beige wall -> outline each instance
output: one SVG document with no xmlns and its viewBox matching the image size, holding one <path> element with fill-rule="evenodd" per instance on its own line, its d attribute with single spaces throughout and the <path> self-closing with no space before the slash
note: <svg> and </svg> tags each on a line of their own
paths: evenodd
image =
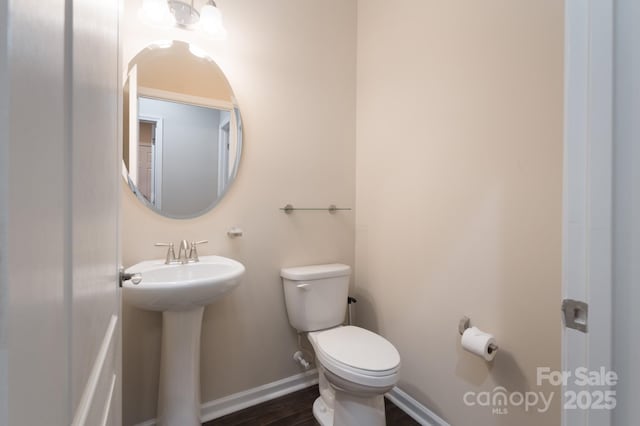
<svg viewBox="0 0 640 426">
<path fill-rule="evenodd" d="M 123 71 L 128 61 L 151 40 L 173 38 L 192 40 L 209 52 L 224 71 L 234 89 L 245 122 L 245 145 L 238 177 L 225 198 L 213 211 L 195 220 L 172 220 L 163 218 L 143 207 L 123 184 L 122 217 L 122 243 L 123 263 L 127 266 L 145 259 L 164 257 L 164 250 L 152 246 L 155 241 L 178 241 L 182 239 L 209 239 L 209 244 L 201 247 L 201 254 L 219 254 L 240 260 L 248 268 L 244 280 L 236 290 L 206 310 L 203 324 L 201 376 L 203 402 L 211 400 L 299 373 L 300 369 L 291 359 L 296 347 L 295 333 L 288 324 L 279 274 L 280 267 L 321 262 L 354 263 L 354 213 L 330 214 L 319 212 L 303 212 L 288 216 L 277 210 L 287 203 L 303 206 L 353 206 L 355 202 L 355 87 L 356 1 L 332 0 L 323 2 L 232 0 L 218 0 L 230 36 L 223 42 L 213 42 L 181 30 L 161 31 L 143 27 L 135 20 L 140 1 L 126 1 L 122 25 Z M 155 417 L 161 329 L 161 314 L 141 311 L 125 305 L 123 313 L 124 424 L 129 425 Z M 245 237 L 233 240 L 226 236 L 227 229 L 235 225 L 244 228 Z"/>
<path fill-rule="evenodd" d="M 463 403 L 463 393 L 503 386 L 510 391 L 560 391 L 537 388 L 535 376 L 538 365 L 560 369 L 561 200 L 563 57 L 563 1 L 498 0 L 470 1 L 401 0 L 397 1 L 365 0 L 358 1 L 356 271 L 359 322 L 378 331 L 394 343 L 403 357 L 400 387 L 454 425 L 560 425 L 560 408 L 557 402 L 546 415 L 514 409 L 507 415 L 492 415 L 490 408 L 467 408 Z M 470 315 L 474 324 L 495 334 L 501 349 L 492 365 L 461 351 L 457 326 L 461 316 Z"/>
</svg>

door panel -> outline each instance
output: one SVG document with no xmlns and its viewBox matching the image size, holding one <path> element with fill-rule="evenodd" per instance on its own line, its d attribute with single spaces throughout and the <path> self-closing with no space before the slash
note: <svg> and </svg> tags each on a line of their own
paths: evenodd
<svg viewBox="0 0 640 426">
<path fill-rule="evenodd" d="M 566 328 L 563 333 L 563 369 L 575 376 L 576 368 L 586 368 L 590 371 L 597 371 L 602 367 L 611 370 L 612 284 L 612 120 L 613 0 L 567 0 L 565 4 L 565 108 L 563 255 L 563 298 L 578 300 L 588 304 L 588 329 L 586 333 Z M 563 403 L 563 426 L 607 426 L 611 424 L 611 411 L 604 409 L 575 409 Z M 562 392 L 588 393 L 608 390 L 603 386 L 583 386 L 569 379 Z"/>
<path fill-rule="evenodd" d="M 95 358 L 85 385 L 85 391 L 81 394 L 71 426 L 112 424 L 119 424 L 116 418 L 117 413 L 113 409 L 118 404 L 113 404 L 114 396 L 117 401 L 117 390 L 116 386 L 118 377 L 116 363 L 118 346 L 118 316 L 112 315 L 98 352 Z"/>
<path fill-rule="evenodd" d="M 116 388 L 119 388 L 115 355 L 119 347 L 119 292 L 117 288 L 117 269 L 118 167 L 117 129 L 118 117 L 118 99 L 117 0 L 73 0 L 73 11 L 72 137 L 71 223 L 72 245 L 72 333 L 71 350 L 72 406 L 87 410 L 87 422 L 78 424 L 98 425 L 109 397 L 112 379 L 116 373 Z M 119 424 L 118 416 L 111 416 L 111 424 Z M 88 406 L 79 403 L 84 399 Z"/>
<path fill-rule="evenodd" d="M 639 147 L 640 129 L 638 118 L 640 114 L 640 39 L 640 3 L 636 0 L 617 0 L 616 5 L 615 92 L 614 201 L 614 281 L 613 366 L 620 379 L 617 388 L 617 406 L 613 414 L 613 426 L 640 425 L 640 405 L 637 400 L 640 393 L 640 340 L 637 333 L 640 328 L 640 311 L 637 307 L 640 300 L 640 200 L 640 151 Z"/>
<path fill-rule="evenodd" d="M 68 385 L 68 345 L 66 299 L 66 250 L 69 241 L 65 226 L 68 195 L 66 190 L 67 174 L 67 141 L 65 123 L 65 39 L 64 34 L 65 2 L 61 0 L 20 0 L 1 3 L 0 8 L 6 8 L 6 24 L 0 30 L 9 32 L 6 38 L 0 36 L 0 43 L 5 44 L 8 73 L 4 75 L 7 84 L 6 113 L 0 127 L 8 133 L 1 140 L 7 168 L 3 168 L 0 215 L 6 223 L 6 233 L 0 234 L 1 257 L 0 298 L 7 297 L 2 323 L 7 354 L 7 376 L 2 386 L 6 389 L 7 411 L 2 415 L 8 425 L 69 424 Z"/>
</svg>

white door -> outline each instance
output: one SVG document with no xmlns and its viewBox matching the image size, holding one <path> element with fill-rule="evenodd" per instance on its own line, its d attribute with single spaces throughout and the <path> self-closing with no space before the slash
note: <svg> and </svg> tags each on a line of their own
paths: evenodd
<svg viewBox="0 0 640 426">
<path fill-rule="evenodd" d="M 614 279 L 613 306 L 613 368 L 621 379 L 616 387 L 617 405 L 613 413 L 612 424 L 616 426 L 640 425 L 640 407 L 638 403 L 640 392 L 640 340 L 640 310 L 638 306 L 640 299 L 640 73 L 640 2 L 636 0 L 616 0 L 614 27 L 615 38 L 614 85 L 615 89 L 614 116 L 614 149 L 613 272 Z"/>
<path fill-rule="evenodd" d="M 119 103 L 118 58 L 118 0 L 73 0 L 71 106 L 71 194 L 70 213 L 72 286 L 71 291 L 71 403 L 74 425 L 120 424 L 120 382 L 119 378 L 120 326 L 120 293 L 117 283 L 118 258 L 119 165 L 118 132 Z"/>
<path fill-rule="evenodd" d="M 567 378 L 563 387 L 563 426 L 611 426 L 612 411 L 616 404 L 615 381 L 610 375 L 612 368 L 612 167 L 613 137 L 613 0 L 566 0 L 565 25 L 565 113 L 563 259 L 563 301 L 578 301 L 588 306 L 568 303 L 565 316 L 577 318 L 577 329 L 566 327 L 563 333 L 562 367 Z M 583 376 L 602 372 L 606 375 L 599 380 L 585 381 Z"/>
<path fill-rule="evenodd" d="M 5 425 L 116 425 L 120 424 L 119 344 L 120 340 L 119 293 L 117 286 L 118 175 L 117 140 L 118 95 L 117 78 L 117 0 L 52 0 L 48 1 L 20 0 L 0 4 L 0 167 L 0 342 L 0 424 Z"/>
</svg>

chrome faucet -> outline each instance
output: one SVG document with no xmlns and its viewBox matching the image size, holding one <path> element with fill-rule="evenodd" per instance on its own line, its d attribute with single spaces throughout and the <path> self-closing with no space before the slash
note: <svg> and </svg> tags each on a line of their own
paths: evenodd
<svg viewBox="0 0 640 426">
<path fill-rule="evenodd" d="M 189 243 L 185 240 L 183 239 L 180 244 L 177 261 L 182 264 L 185 264 L 189 262 L 189 258 L 187 254 L 187 250 L 189 249 Z"/>
<path fill-rule="evenodd" d="M 199 258 L 197 250 L 197 245 L 207 243 L 209 240 L 193 241 L 190 243 L 186 240 L 183 239 L 180 244 L 178 256 L 176 257 L 173 243 L 155 243 L 155 246 L 168 247 L 165 264 L 171 264 L 175 263 L 186 264 L 192 262 L 199 262 Z"/>
</svg>

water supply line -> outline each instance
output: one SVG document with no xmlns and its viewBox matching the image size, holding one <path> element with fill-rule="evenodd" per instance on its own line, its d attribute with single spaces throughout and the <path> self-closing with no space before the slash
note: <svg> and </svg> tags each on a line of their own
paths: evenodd
<svg viewBox="0 0 640 426">
<path fill-rule="evenodd" d="M 298 362 L 304 369 L 309 369 L 311 365 L 304 357 L 302 351 L 298 351 L 294 353 L 293 357 L 294 361 Z"/>
<path fill-rule="evenodd" d="M 313 352 L 306 349 L 302 346 L 302 333 L 298 333 L 298 348 L 299 350 L 294 353 L 293 357 L 294 361 L 298 363 L 305 369 L 311 368 L 311 364 L 315 361 L 315 356 Z M 311 361 L 308 361 L 305 355 L 310 358 Z"/>
<path fill-rule="evenodd" d="M 354 325 L 355 317 L 355 306 L 354 306 L 357 301 L 354 297 L 349 296 L 347 300 L 348 305 L 347 314 L 347 324 L 350 325 Z"/>
</svg>

